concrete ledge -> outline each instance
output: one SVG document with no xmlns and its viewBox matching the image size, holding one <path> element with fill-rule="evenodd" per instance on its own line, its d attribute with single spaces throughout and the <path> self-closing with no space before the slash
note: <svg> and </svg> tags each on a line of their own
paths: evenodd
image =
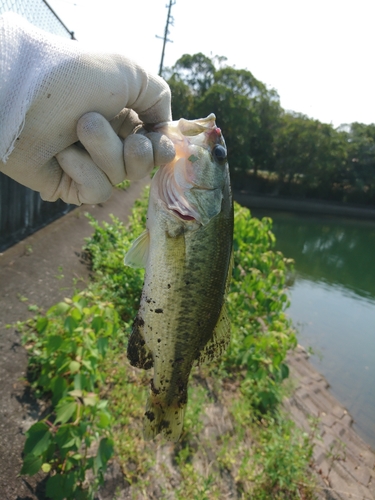
<svg viewBox="0 0 375 500">
<path fill-rule="evenodd" d="M 294 352 L 289 353 L 287 361 L 290 368 L 290 374 L 296 388 L 292 396 L 284 401 L 284 406 L 299 427 L 306 432 L 311 432 L 315 421 L 317 426 L 317 435 L 314 441 L 314 468 L 321 487 L 317 493 L 319 499 L 330 499 L 345 500 L 352 499 L 375 500 L 375 453 L 356 433 L 352 427 L 353 420 L 346 409 L 333 397 L 329 390 L 329 386 L 324 377 L 315 370 L 309 361 L 309 357 L 303 347 L 299 346 Z"/>
<path fill-rule="evenodd" d="M 331 202 L 316 200 L 296 199 L 277 197 L 253 195 L 246 191 L 238 190 L 234 190 L 233 194 L 235 201 L 244 206 L 250 208 L 280 210 L 296 212 L 300 212 L 314 214 L 350 217 L 362 219 L 375 220 L 375 207 L 365 207 L 354 205 L 348 205 L 340 203 Z"/>
</svg>

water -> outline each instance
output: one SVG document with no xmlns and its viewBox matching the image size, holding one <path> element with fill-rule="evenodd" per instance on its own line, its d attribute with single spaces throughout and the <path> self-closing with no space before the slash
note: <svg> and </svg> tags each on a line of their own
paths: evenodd
<svg viewBox="0 0 375 500">
<path fill-rule="evenodd" d="M 291 306 L 288 313 L 299 330 L 298 341 L 306 348 L 311 347 L 315 354 L 310 358 L 313 364 L 326 378 L 330 384 L 332 392 L 343 405 L 347 408 L 354 419 L 354 426 L 359 435 L 375 450 L 375 222 L 330 217 L 301 215 L 280 212 L 251 210 L 255 217 L 270 216 L 274 222 L 273 229 L 277 239 L 276 248 L 295 260 L 295 271 L 292 277 L 290 289 Z"/>
</svg>

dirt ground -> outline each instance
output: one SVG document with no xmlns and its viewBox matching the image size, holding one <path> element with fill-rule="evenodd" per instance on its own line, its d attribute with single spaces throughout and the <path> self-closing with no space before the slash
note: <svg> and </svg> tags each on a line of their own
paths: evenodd
<svg viewBox="0 0 375 500">
<path fill-rule="evenodd" d="M 21 346 L 19 332 L 13 327 L 6 327 L 20 320 L 25 320 L 33 314 L 28 308 L 35 304 L 45 310 L 65 297 L 70 297 L 74 288 L 82 288 L 89 278 L 89 271 L 82 255 L 83 240 L 92 234 L 92 229 L 85 214 L 87 211 L 100 221 L 109 221 L 111 213 L 126 222 L 132 206 L 147 181 L 134 182 L 127 191 L 116 190 L 108 202 L 102 205 L 85 205 L 80 207 L 7 250 L 0 255 L 0 437 L 0 500 L 44 500 L 42 477 L 27 478 L 18 476 L 22 463 L 22 451 L 25 439 L 24 433 L 40 415 L 42 410 L 29 392 L 24 380 L 27 363 L 26 350 Z"/>
</svg>

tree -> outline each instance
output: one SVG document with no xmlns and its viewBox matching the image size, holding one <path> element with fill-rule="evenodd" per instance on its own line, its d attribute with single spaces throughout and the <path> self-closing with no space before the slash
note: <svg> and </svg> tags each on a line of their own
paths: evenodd
<svg viewBox="0 0 375 500">
<path fill-rule="evenodd" d="M 193 94 L 198 97 L 203 95 L 209 88 L 212 84 L 214 80 L 215 67 L 211 59 L 201 53 L 198 53 L 193 55 L 185 54 L 177 61 L 171 71 L 169 68 L 168 73 L 177 80 L 181 81 L 190 87 Z"/>
<path fill-rule="evenodd" d="M 370 191 L 375 195 L 375 124 L 367 125 L 359 123 L 352 123 L 348 135 L 348 169 L 352 174 L 352 183 L 358 188 L 365 191 Z"/>
<path fill-rule="evenodd" d="M 170 87 L 172 96 L 172 100 L 171 104 L 172 108 L 172 116 L 176 118 L 183 117 L 187 119 L 195 119 L 193 106 L 194 102 L 194 96 L 191 88 L 185 83 L 176 77 L 176 75 L 171 75 L 173 76 L 169 78 L 168 83 Z"/>
<path fill-rule="evenodd" d="M 217 56 L 211 59 L 200 53 L 193 55 L 184 54 L 168 72 L 170 76 L 168 80 L 172 93 L 172 111 L 175 118 L 182 116 L 188 118 L 207 115 L 212 112 L 216 115 L 218 124 L 222 128 L 226 139 L 232 172 L 235 177 L 242 176 L 253 169 L 256 174 L 258 168 L 263 168 L 272 163 L 273 149 L 272 144 L 275 125 L 281 110 L 277 93 L 273 90 L 268 90 L 265 85 L 254 77 L 250 71 L 225 66 L 225 58 Z"/>
<path fill-rule="evenodd" d="M 206 116 L 210 113 L 215 113 L 218 126 L 222 128 L 228 150 L 228 156 L 233 180 L 237 183 L 252 182 L 260 170 L 277 173 L 284 194 L 293 193 L 306 196 L 353 201 L 375 200 L 375 126 L 356 123 L 337 129 L 299 113 L 287 112 L 281 108 L 277 92 L 255 78 L 250 71 L 227 66 L 225 58 L 217 56 L 210 58 L 201 53 L 191 55 L 185 54 L 166 72 L 172 93 L 172 111 L 175 120 L 181 117 L 189 119 Z M 267 174 L 259 177 L 256 185 L 268 183 L 265 191 L 276 188 Z"/>
<path fill-rule="evenodd" d="M 298 113 L 288 113 L 284 112 L 281 119 L 281 124 L 275 142 L 275 169 L 278 173 L 280 182 L 285 182 L 290 186 L 292 181 L 298 182 L 304 189 L 300 192 L 305 192 L 312 188 L 321 192 L 331 190 L 334 184 L 339 178 L 346 163 L 346 135 L 334 129 L 331 125 L 325 124 Z"/>
</svg>

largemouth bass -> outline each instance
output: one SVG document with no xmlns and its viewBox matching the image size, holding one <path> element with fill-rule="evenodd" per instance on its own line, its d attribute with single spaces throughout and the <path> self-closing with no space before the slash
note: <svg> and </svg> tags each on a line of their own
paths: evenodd
<svg viewBox="0 0 375 500">
<path fill-rule="evenodd" d="M 155 367 L 144 419 L 144 436 L 146 440 L 154 438 L 159 432 L 170 441 L 177 441 L 181 433 L 187 400 L 187 384 L 193 364 L 213 360 L 223 353 L 229 343 L 230 327 L 225 304 L 226 289 L 231 275 L 231 261 L 233 234 L 233 208 L 226 148 L 220 129 L 215 124 L 215 115 L 211 114 L 207 118 L 189 121 L 184 119 L 164 124 L 159 128 L 175 143 L 176 157 L 171 163 L 159 168 L 151 183 L 146 230 L 135 242 L 125 257 L 125 264 L 135 267 L 145 267 L 145 277 L 138 314 L 135 318 L 127 352 L 131 365 L 146 369 Z"/>
</svg>

